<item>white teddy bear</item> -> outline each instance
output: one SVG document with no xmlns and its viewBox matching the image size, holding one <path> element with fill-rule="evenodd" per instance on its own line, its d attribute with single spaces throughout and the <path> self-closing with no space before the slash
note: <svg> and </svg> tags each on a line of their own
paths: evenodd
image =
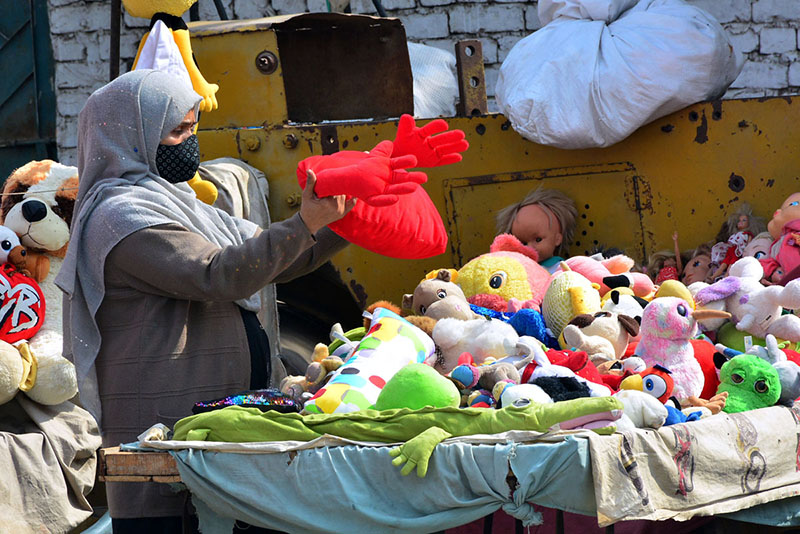
<svg viewBox="0 0 800 534">
<path fill-rule="evenodd" d="M 743 257 L 730 266 L 729 276 L 697 292 L 696 300 L 699 305 L 706 306 L 710 303 L 724 301 L 724 309 L 732 315 L 731 319 L 737 329 L 761 338 L 771 334 L 779 338 L 800 343 L 800 318 L 792 314 L 782 315 L 783 309 L 800 309 L 800 280 L 790 282 L 785 286 L 763 286 L 760 282 L 763 276 L 763 269 L 759 261 L 752 257 Z"/>
<path fill-rule="evenodd" d="M 10 401 L 19 391 L 23 391 L 30 398 L 36 402 L 46 405 L 55 405 L 66 401 L 77 395 L 77 380 L 74 365 L 68 360 L 59 355 L 47 356 L 39 359 L 30 351 L 25 343 L 15 346 L 0 340 L 0 405 Z"/>
<path fill-rule="evenodd" d="M 433 366 L 442 374 L 447 374 L 458 365 L 458 360 L 462 353 L 466 352 L 472 355 L 475 364 L 479 365 L 490 358 L 497 360 L 516 354 L 516 346 L 519 336 L 512 326 L 498 319 L 482 319 L 465 320 L 450 318 L 444 318 L 437 322 L 432 333 L 432 337 L 437 348 L 428 363 Z"/>
</svg>

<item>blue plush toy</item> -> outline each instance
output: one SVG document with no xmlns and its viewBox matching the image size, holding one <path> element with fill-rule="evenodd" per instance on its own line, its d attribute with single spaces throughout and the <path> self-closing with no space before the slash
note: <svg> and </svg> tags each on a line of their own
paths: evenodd
<svg viewBox="0 0 800 534">
<path fill-rule="evenodd" d="M 547 347 L 556 349 L 560 348 L 556 339 L 548 331 L 541 312 L 528 308 L 524 308 L 515 313 L 505 313 L 472 304 L 469 304 L 473 312 L 484 317 L 499 319 L 511 325 L 520 336 L 532 336 L 544 343 Z"/>
<path fill-rule="evenodd" d="M 668 414 L 667 418 L 663 426 L 667 426 L 675 424 L 699 420 L 702 415 L 702 411 L 692 412 L 687 415 L 676 408 L 668 404 L 665 404 Z"/>
</svg>

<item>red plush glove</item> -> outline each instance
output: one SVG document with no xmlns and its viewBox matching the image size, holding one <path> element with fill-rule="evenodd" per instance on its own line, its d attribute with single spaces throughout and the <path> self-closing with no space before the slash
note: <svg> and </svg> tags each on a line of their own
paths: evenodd
<svg viewBox="0 0 800 534">
<path fill-rule="evenodd" d="M 469 146 L 468 142 L 464 139 L 465 135 L 462 130 L 453 130 L 447 131 L 449 127 L 446 121 L 442 119 L 436 119 L 422 127 L 417 127 L 412 116 L 404 114 L 400 119 L 392 153 L 393 158 L 413 154 L 417 159 L 417 166 L 422 168 L 439 166 L 456 163 L 462 160 L 461 152 L 465 151 Z"/>
<path fill-rule="evenodd" d="M 377 207 L 390 205 L 396 203 L 399 195 L 413 193 L 419 185 L 427 181 L 427 176 L 422 172 L 409 172 L 404 169 L 416 166 L 416 158 L 412 155 L 392 157 L 393 145 L 392 141 L 383 141 L 368 153 L 349 151 L 344 151 L 326 156 L 313 156 L 302 161 L 298 167 L 298 180 L 301 187 L 305 187 L 306 173 L 308 169 L 314 171 L 317 178 L 315 193 L 320 197 L 344 195 L 361 199 L 368 204 Z"/>
</svg>

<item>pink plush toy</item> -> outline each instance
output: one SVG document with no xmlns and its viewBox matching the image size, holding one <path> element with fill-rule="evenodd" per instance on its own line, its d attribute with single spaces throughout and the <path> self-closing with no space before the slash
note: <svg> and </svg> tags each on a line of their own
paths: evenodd
<svg viewBox="0 0 800 534">
<path fill-rule="evenodd" d="M 550 279 L 550 273 L 538 263 L 538 254 L 535 249 L 523 245 L 517 238 L 510 234 L 501 234 L 494 239 L 489 252 L 471 260 L 459 270 L 457 281 L 470 303 L 503 312 L 510 311 L 516 312 L 523 307 L 539 309 Z"/>
<path fill-rule="evenodd" d="M 643 298 L 651 296 L 655 289 L 653 282 L 648 276 L 642 273 L 629 272 L 634 264 L 634 260 L 622 254 L 600 261 L 588 256 L 574 256 L 565 260 L 570 269 L 586 277 L 590 282 L 598 284 L 601 297 L 613 288 L 620 287 L 630 287 L 634 292 L 635 296 Z"/>
<path fill-rule="evenodd" d="M 659 365 L 670 370 L 674 381 L 674 395 L 680 400 L 688 399 L 691 395 L 698 398 L 703 390 L 705 380 L 701 366 L 694 356 L 694 349 L 690 341 L 698 332 L 697 321 L 716 316 L 730 316 L 726 313 L 714 310 L 692 309 L 691 305 L 682 299 L 675 297 L 661 297 L 653 300 L 644 310 L 641 327 L 642 336 L 634 354 L 642 358 L 648 367 Z"/>
</svg>

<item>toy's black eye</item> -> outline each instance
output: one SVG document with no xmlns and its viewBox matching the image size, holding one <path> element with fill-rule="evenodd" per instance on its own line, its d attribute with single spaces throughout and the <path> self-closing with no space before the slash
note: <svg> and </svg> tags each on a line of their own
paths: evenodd
<svg viewBox="0 0 800 534">
<path fill-rule="evenodd" d="M 741 375 L 735 373 L 731 375 L 731 381 L 736 384 L 738 384 L 742 383 L 744 379 Z"/>
<path fill-rule="evenodd" d="M 759 259 L 767 255 L 766 254 L 764 251 L 757 251 L 753 256 L 754 258 Z"/>
<path fill-rule="evenodd" d="M 447 294 L 446 290 L 442 289 L 439 289 L 437 292 L 437 297 L 440 299 L 444 299 L 447 295 Z"/>
<path fill-rule="evenodd" d="M 765 380 L 761 379 L 763 380 L 757 380 L 754 384 L 754 388 L 756 392 L 761 393 L 765 393 L 769 391 L 769 387 Z"/>
<path fill-rule="evenodd" d="M 12 247 L 12 245 L 10 241 L 8 240 L 2 240 L 4 241 L 0 242 L 0 248 L 1 246 L 3 250 L 7 251 L 11 249 Z"/>
<path fill-rule="evenodd" d="M 422 305 L 419 307 L 419 311 L 420 315 L 424 315 L 427 309 L 424 305 Z"/>
<path fill-rule="evenodd" d="M 678 305 L 677 308 L 677 313 L 680 315 L 685 317 L 687 315 L 687 311 L 686 307 L 682 305 Z"/>
<path fill-rule="evenodd" d="M 494 289 L 498 289 L 503 286 L 506 279 L 507 274 L 501 271 L 500 272 L 494 273 L 491 277 L 489 281 L 489 286 Z"/>
</svg>

